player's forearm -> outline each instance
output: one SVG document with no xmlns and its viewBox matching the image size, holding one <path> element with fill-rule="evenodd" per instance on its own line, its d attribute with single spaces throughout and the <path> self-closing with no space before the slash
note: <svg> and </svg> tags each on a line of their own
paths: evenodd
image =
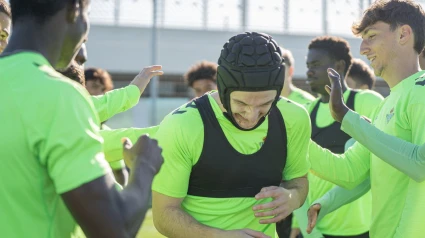
<svg viewBox="0 0 425 238">
<path fill-rule="evenodd" d="M 106 93 L 106 94 L 98 96 L 93 96 L 91 97 L 99 117 L 100 122 L 104 122 L 113 116 L 119 113 L 127 110 L 131 108 L 137 104 L 140 97 L 140 90 L 136 87 L 138 86 L 130 85 L 120 89 L 116 89 Z"/>
<path fill-rule="evenodd" d="M 351 111 L 347 113 L 342 122 L 342 129 L 348 134 L 354 138 L 378 157 L 418 182 L 425 181 L 425 145 L 422 145 L 421 147 L 385 133 L 370 124 L 360 117 L 357 113 Z"/>
<path fill-rule="evenodd" d="M 298 205 L 295 209 L 301 207 L 304 203 L 306 199 L 308 192 L 308 180 L 306 176 L 298 178 L 296 178 L 291 180 L 285 181 L 282 182 L 281 187 L 290 190 L 292 194 L 292 198 L 296 200 Z"/>
<path fill-rule="evenodd" d="M 366 194 L 370 189 L 370 178 L 368 178 L 353 189 L 349 190 L 339 187 L 335 187 L 329 191 L 323 196 L 315 201 L 311 205 L 319 203 L 321 207 L 317 221 L 318 222 L 325 216 L 330 213 L 340 208 L 341 207 L 354 201 Z"/>
<path fill-rule="evenodd" d="M 163 235 L 167 237 L 180 238 L 199 238 L 197 237 L 213 238 L 226 237 L 225 231 L 218 229 L 206 226 L 200 223 L 187 213 L 178 207 L 168 207 L 159 212 L 160 211 L 154 211 L 154 223 L 157 230 Z"/>
<path fill-rule="evenodd" d="M 309 148 L 309 158 L 311 165 L 311 172 L 317 176 L 321 178 L 344 188 L 351 189 L 358 185 L 362 181 L 368 176 L 368 171 L 362 168 L 358 168 L 358 164 L 354 163 L 350 160 L 344 157 L 344 155 L 339 155 L 335 154 L 328 150 L 321 147 L 315 142 L 311 141 Z"/>
<path fill-rule="evenodd" d="M 141 128 L 124 128 L 108 130 L 100 130 L 100 134 L 104 140 L 104 150 L 105 158 L 109 163 L 117 161 L 122 159 L 123 152 L 123 148 L 122 144 L 121 139 L 125 137 L 129 138 L 134 144 L 139 137 L 145 134 L 149 134 L 150 137 L 154 136 L 160 126 L 153 126 L 155 127 Z"/>
<path fill-rule="evenodd" d="M 128 186 L 123 189 L 120 193 L 120 199 L 117 200 L 120 211 L 126 227 L 128 232 L 132 236 L 130 237 L 135 237 L 144 219 L 146 213 L 149 208 L 149 202 L 151 191 L 151 187 L 153 179 L 155 175 L 152 169 L 148 166 L 142 166 L 133 169 L 129 181 Z"/>
</svg>

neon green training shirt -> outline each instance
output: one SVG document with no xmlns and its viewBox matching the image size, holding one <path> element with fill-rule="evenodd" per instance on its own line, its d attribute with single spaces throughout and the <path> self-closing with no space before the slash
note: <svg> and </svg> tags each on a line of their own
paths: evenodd
<svg viewBox="0 0 425 238">
<path fill-rule="evenodd" d="M 0 226 L 3 237 L 73 237 L 78 226 L 59 195 L 67 192 L 109 173 L 110 169 L 103 156 L 101 138 L 98 131 L 99 120 L 90 97 L 84 88 L 56 72 L 44 57 L 35 53 L 23 52 L 0 58 L 0 73 L 2 77 L 0 91 L 0 98 L 3 102 L 0 107 L 0 113 L 2 120 L 0 124 L 0 157 L 2 161 L 0 168 Z"/>
<path fill-rule="evenodd" d="M 295 87 L 294 87 L 291 92 L 287 98 L 302 105 L 306 107 L 308 107 L 310 103 L 314 101 L 316 99 L 314 96 L 307 92 L 299 88 Z"/>
<path fill-rule="evenodd" d="M 212 198 L 187 195 L 188 185 L 192 167 L 197 163 L 203 149 L 204 135 L 203 123 L 197 108 L 188 107 L 184 105 L 178 110 L 186 112 L 177 114 L 169 114 L 160 125 L 156 135 L 159 143 L 163 150 L 164 163 L 159 173 L 155 178 L 153 184 L 153 190 L 159 193 L 176 198 L 184 198 L 182 208 L 199 222 L 205 225 L 225 230 L 229 230 L 247 228 L 263 232 L 271 237 L 275 237 L 275 224 L 259 224 L 260 219 L 255 217 L 252 208 L 255 204 L 269 203 L 270 199 L 257 201 L 254 197 L 238 198 Z M 287 157 L 285 169 L 282 173 L 282 180 L 290 180 L 306 175 L 309 169 L 309 164 L 307 158 L 308 145 L 311 132 L 310 122 L 307 111 L 297 104 L 281 99 L 277 104 L 283 116 L 287 133 Z M 236 128 L 224 115 L 216 101 L 209 94 L 209 99 L 215 115 L 229 143 L 239 152 L 243 154 L 253 154 L 261 148 L 268 129 L 268 118 L 257 128 L 251 131 L 243 131 Z"/>
<path fill-rule="evenodd" d="M 422 222 L 425 211 L 425 204 L 422 200 L 425 196 L 425 188 L 424 183 L 418 183 L 402 172 L 376 156 L 358 142 L 343 155 L 334 155 L 320 148 L 310 146 L 310 148 L 321 154 L 321 158 L 311 160 L 314 173 L 327 180 L 347 188 L 355 187 L 370 175 L 371 180 L 372 204 L 372 223 L 369 236 L 378 238 L 383 237 L 409 238 L 422 237 L 425 232 L 425 227 Z M 425 79 L 423 75 L 425 71 L 421 71 L 405 79 L 392 88 L 390 94 L 377 109 L 372 121 L 376 127 L 386 133 L 416 144 L 423 144 L 425 140 L 425 124 L 423 120 L 425 116 Z"/>
<path fill-rule="evenodd" d="M 323 218 L 316 226 L 321 233 L 328 235 L 341 236 L 358 235 L 366 232 L 370 229 L 371 205 L 371 196 L 369 193 L 359 199 L 339 209 Z M 367 117 L 371 117 L 373 112 L 383 99 L 381 95 L 373 91 L 367 90 L 362 91 L 358 91 L 354 100 L 354 110 Z M 310 204 L 317 199 L 321 197 L 327 192 L 332 189 L 335 185 L 316 176 L 310 173 L 309 176 L 309 191 L 308 198 L 306 202 Z M 322 103 L 319 98 L 310 104 L 308 111 L 311 112 L 318 102 L 319 106 L 316 119 L 315 123 L 320 128 L 326 127 L 335 122 L 331 115 L 330 109 L 328 103 Z M 344 101 L 347 101 L 351 92 L 350 88 L 343 93 Z M 313 160 L 315 160 L 317 156 L 313 151 L 309 151 L 309 157 Z M 297 218 L 300 217 L 301 214 L 295 213 Z M 303 215 L 305 220 L 307 218 L 305 212 Z M 301 230 L 305 230 L 307 228 L 302 226 Z M 350 216 L 350 220 L 346 218 Z"/>
</svg>

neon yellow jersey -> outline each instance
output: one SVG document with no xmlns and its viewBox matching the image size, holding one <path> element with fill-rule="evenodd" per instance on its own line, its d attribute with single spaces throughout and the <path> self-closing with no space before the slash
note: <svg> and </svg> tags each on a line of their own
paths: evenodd
<svg viewBox="0 0 425 238">
<path fill-rule="evenodd" d="M 99 120 L 91 100 L 86 90 L 76 83 L 64 77 L 53 69 L 45 58 L 36 53 L 22 52 L 0 58 L 0 73 L 1 77 L 0 98 L 3 102 L 0 106 L 0 114 L 2 119 L 0 125 L 0 158 L 1 162 L 0 171 L 0 227 L 3 237 L 69 237 L 78 235 L 78 226 L 59 195 L 67 192 L 108 173 L 110 169 L 104 158 L 102 151 L 102 139 L 99 135 Z"/>
<path fill-rule="evenodd" d="M 294 87 L 292 90 L 292 91 L 287 98 L 304 106 L 307 108 L 310 104 L 312 102 L 316 99 L 314 96 L 307 92 L 299 88 Z"/>
<path fill-rule="evenodd" d="M 129 138 L 132 143 L 135 144 L 140 136 L 147 134 L 151 137 L 154 137 L 159 127 L 158 125 L 153 127 L 143 128 L 126 128 L 106 130 L 101 130 L 100 133 L 104 140 L 104 151 L 106 160 L 110 163 L 115 163 L 121 161 L 123 157 L 123 146 L 121 140 L 123 138 Z"/>
<path fill-rule="evenodd" d="M 317 225 L 317 229 L 322 233 L 327 235 L 342 236 L 356 235 L 364 233 L 369 230 L 371 221 L 371 196 L 370 192 L 355 201 L 340 208 L 324 217 Z M 371 117 L 373 112 L 379 104 L 383 101 L 383 97 L 379 94 L 370 90 L 365 90 L 363 91 L 358 91 L 354 100 L 354 110 L 360 114 L 369 118 Z M 308 177 L 309 179 L 309 193 L 307 201 L 309 204 L 321 197 L 334 187 L 335 185 L 316 176 L 310 173 Z M 315 123 L 319 127 L 326 127 L 335 122 L 331 115 L 328 103 L 324 103 L 320 102 L 320 99 L 316 99 L 310 106 L 308 110 L 311 112 L 316 104 L 320 103 Z M 309 155 L 312 160 L 317 159 L 317 156 L 313 150 L 309 150 Z M 347 101 L 351 90 L 346 90 L 343 95 L 345 101 Z"/>
<path fill-rule="evenodd" d="M 159 193 L 176 198 L 184 198 L 182 205 L 183 209 L 201 223 L 213 227 L 225 230 L 248 228 L 263 232 L 271 237 L 275 237 L 275 224 L 259 224 L 259 219 L 254 216 L 253 205 L 265 203 L 271 200 L 263 200 L 257 201 L 254 197 L 238 198 L 210 198 L 187 195 L 188 185 L 192 167 L 197 163 L 203 149 L 204 135 L 203 123 L 197 108 L 183 106 L 178 110 L 186 112 L 177 114 L 169 114 L 160 125 L 156 135 L 160 145 L 163 149 L 164 163 L 159 173 L 154 179 L 153 190 Z M 289 180 L 306 175 L 309 169 L 309 164 L 307 158 L 308 145 L 311 132 L 310 120 L 307 111 L 299 105 L 283 99 L 276 104 L 283 116 L 287 132 L 287 157 L 285 169 L 282 173 L 282 179 Z M 268 130 L 268 118 L 259 127 L 251 131 L 243 131 L 236 128 L 224 115 L 216 101 L 210 95 L 209 99 L 215 115 L 228 141 L 241 154 L 252 154 L 260 149 Z"/>
<path fill-rule="evenodd" d="M 140 91 L 138 87 L 134 85 L 129 85 L 119 89 L 115 89 L 106 93 L 103 95 L 95 96 L 91 96 L 92 101 L 99 116 L 100 122 L 104 122 L 113 116 L 117 114 L 125 111 L 135 106 L 139 101 L 140 95 Z"/>
<path fill-rule="evenodd" d="M 344 187 L 350 188 L 357 185 L 370 175 L 371 179 L 372 205 L 372 223 L 369 236 L 378 238 L 382 237 L 411 238 L 422 237 L 425 232 L 425 227 L 423 223 L 423 214 L 425 214 L 425 204 L 422 200 L 425 196 L 425 183 L 417 183 L 406 175 L 374 155 L 358 142 L 343 155 L 335 155 L 316 147 L 312 149 L 321 154 L 321 160 L 311 160 L 312 168 L 317 175 Z M 425 144 L 425 124 L 423 120 L 425 116 L 425 71 L 421 71 L 407 78 L 392 88 L 390 94 L 377 109 L 372 121 L 376 127 L 386 133 L 400 138 L 414 144 Z"/>
</svg>

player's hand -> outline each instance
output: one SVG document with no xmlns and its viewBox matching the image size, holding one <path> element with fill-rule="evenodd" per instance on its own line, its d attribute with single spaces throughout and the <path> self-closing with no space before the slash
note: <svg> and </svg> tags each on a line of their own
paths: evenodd
<svg viewBox="0 0 425 238">
<path fill-rule="evenodd" d="M 154 76 L 156 76 L 163 75 L 162 66 L 160 65 L 152 65 L 154 66 L 150 66 L 146 67 L 137 75 L 135 77 L 130 84 L 130 85 L 134 85 L 138 87 L 140 91 L 140 93 L 141 95 L 144 91 L 147 85 Z"/>
<path fill-rule="evenodd" d="M 268 198 L 272 198 L 272 201 L 264 204 L 254 206 L 253 209 L 256 213 L 255 214 L 256 217 L 271 217 L 273 218 L 261 219 L 260 222 L 262 224 L 267 224 L 279 222 L 285 218 L 296 209 L 300 206 L 299 201 L 295 200 L 291 191 L 281 187 L 273 186 L 262 188 L 262 190 L 254 197 L 258 200 Z"/>
<path fill-rule="evenodd" d="M 307 230 L 306 230 L 308 234 L 310 234 L 314 228 L 316 224 L 318 215 L 320 211 L 321 207 L 321 204 L 317 203 L 311 206 L 308 211 L 308 221 Z"/>
<path fill-rule="evenodd" d="M 349 110 L 349 109 L 345 104 L 343 99 L 342 86 L 341 88 L 340 76 L 334 69 L 330 68 L 328 68 L 327 73 L 328 71 L 328 76 L 331 83 L 331 87 L 327 86 L 326 84 L 325 89 L 330 95 L 330 100 L 329 105 L 332 116 L 336 121 L 341 122 L 346 114 Z"/>
<path fill-rule="evenodd" d="M 123 150 L 124 160 L 127 166 L 131 169 L 138 167 L 149 167 L 154 174 L 158 173 L 163 163 L 162 150 L 158 145 L 158 141 L 151 139 L 146 135 L 144 135 L 139 137 L 135 145 L 132 145 L 131 141 L 127 138 L 123 138 Z"/>
<path fill-rule="evenodd" d="M 291 231 L 289 238 L 297 238 L 298 236 L 301 232 L 299 228 L 292 228 Z"/>
<path fill-rule="evenodd" d="M 242 229 L 238 230 L 234 230 L 226 231 L 225 237 L 232 238 L 270 238 L 270 237 L 261 232 L 256 231 L 249 229 Z"/>
</svg>

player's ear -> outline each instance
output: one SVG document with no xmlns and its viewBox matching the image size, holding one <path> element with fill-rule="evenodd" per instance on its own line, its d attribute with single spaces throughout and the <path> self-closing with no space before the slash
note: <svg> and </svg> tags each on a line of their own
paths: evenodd
<svg viewBox="0 0 425 238">
<path fill-rule="evenodd" d="M 408 25 L 403 25 L 398 28 L 399 42 L 402 45 L 406 44 L 413 36 L 413 33 L 411 27 Z"/>
<path fill-rule="evenodd" d="M 77 20 L 80 14 L 82 5 L 81 5 L 79 0 L 73 0 L 68 3 L 67 6 L 66 10 L 67 18 L 68 23 L 75 23 Z"/>
</svg>

